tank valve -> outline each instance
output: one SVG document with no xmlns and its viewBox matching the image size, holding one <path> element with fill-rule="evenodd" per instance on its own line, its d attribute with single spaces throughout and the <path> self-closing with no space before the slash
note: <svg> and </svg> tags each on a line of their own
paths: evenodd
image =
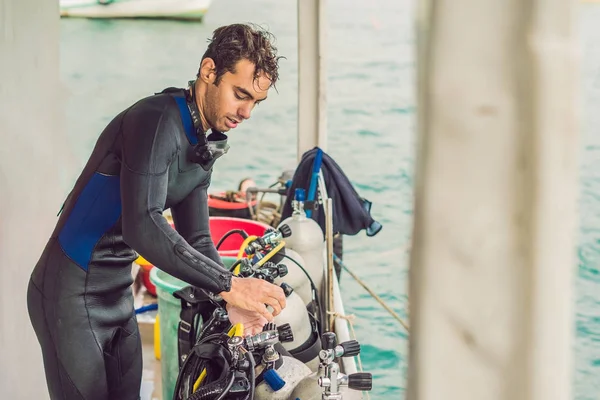
<svg viewBox="0 0 600 400">
<path fill-rule="evenodd" d="M 306 193 L 304 189 L 300 188 L 296 188 L 295 191 L 294 195 L 294 199 L 292 201 L 292 209 L 293 211 L 292 215 L 299 216 L 305 216 L 304 205 L 304 204 L 306 197 Z"/>
<path fill-rule="evenodd" d="M 319 354 L 322 363 L 329 364 L 339 357 L 352 357 L 360 354 L 360 345 L 358 341 L 354 340 L 349 340 L 338 345 L 335 333 L 331 332 L 325 332 L 322 336 L 322 349 Z"/>
<path fill-rule="evenodd" d="M 294 339 L 293 333 L 291 327 L 289 323 L 286 323 L 276 328 L 278 329 L 279 334 L 279 338 L 280 342 L 284 343 L 288 342 L 292 342 Z"/>
<path fill-rule="evenodd" d="M 339 400 L 342 398 L 340 388 L 344 386 L 354 390 L 367 391 L 372 389 L 372 377 L 371 373 L 357 373 L 346 375 L 340 372 L 339 364 L 335 361 L 338 357 L 352 357 L 360 354 L 360 344 L 355 340 L 346 341 L 338 345 L 335 333 L 331 332 L 325 332 L 322 336 L 322 349 L 319 354 L 321 365 L 319 369 L 324 374 L 318 378 L 318 383 L 324 390 L 322 400 Z"/>
<path fill-rule="evenodd" d="M 347 376 L 347 384 L 350 389 L 361 391 L 370 391 L 372 388 L 372 373 L 358 372 Z"/>
<path fill-rule="evenodd" d="M 277 329 L 277 325 L 273 322 L 267 322 L 263 327 L 262 331 L 264 332 L 267 331 L 272 331 Z"/>
<path fill-rule="evenodd" d="M 326 332 L 322 334 L 322 348 L 325 350 L 331 350 L 335 348 L 337 344 L 337 338 L 334 332 Z"/>
<path fill-rule="evenodd" d="M 278 264 L 276 265 L 277 271 L 277 275 L 282 278 L 288 274 L 288 269 L 286 265 L 282 264 Z"/>
<path fill-rule="evenodd" d="M 283 238 L 286 238 L 292 235 L 292 231 L 289 225 L 285 224 L 284 224 L 278 228 Z"/>
<path fill-rule="evenodd" d="M 231 364 L 233 365 L 237 365 L 238 361 L 240 358 L 240 348 L 243 344 L 244 343 L 244 339 L 242 337 L 238 336 L 233 336 L 228 340 L 227 345 L 230 351 L 232 357 L 231 358 Z"/>
<path fill-rule="evenodd" d="M 289 237 L 292 233 L 292 229 L 286 224 L 284 224 L 276 230 L 272 228 L 267 229 L 264 235 L 251 242 L 244 250 L 247 255 L 253 255 L 258 251 L 265 250 L 271 246 L 273 247 L 278 245 L 283 239 Z"/>
<path fill-rule="evenodd" d="M 352 340 L 341 343 L 340 346 L 341 346 L 343 350 L 343 354 L 340 356 L 347 357 L 351 357 L 355 356 L 359 354 L 361 349 L 360 346 L 359 342 L 355 340 Z"/>
<path fill-rule="evenodd" d="M 293 293 L 294 289 L 288 284 L 284 282 L 283 281 L 280 285 L 281 288 L 283 289 L 285 297 L 287 298 L 288 297 Z"/>
<path fill-rule="evenodd" d="M 264 348 L 268 346 L 271 346 L 279 342 L 279 335 L 277 330 L 268 330 L 255 335 L 246 337 L 245 340 L 247 349 L 252 352 L 253 351 Z"/>
<path fill-rule="evenodd" d="M 273 322 L 269 322 L 263 326 L 263 331 L 255 335 L 246 337 L 245 342 L 246 347 L 250 352 L 260 349 L 264 349 L 270 346 L 272 346 L 279 342 L 284 342 L 293 341 L 293 336 L 292 329 L 288 323 L 278 326 Z"/>
<path fill-rule="evenodd" d="M 250 260 L 246 259 L 242 259 L 240 266 L 239 276 L 244 277 L 253 277 L 265 280 L 272 284 L 276 278 L 287 276 L 288 271 L 287 266 L 280 264 L 275 264 L 271 262 L 266 262 L 262 267 L 255 269 L 251 266 Z"/>
<path fill-rule="evenodd" d="M 287 266 L 280 264 L 275 264 L 271 262 L 266 262 L 262 267 L 255 270 L 253 275 L 257 278 L 265 280 L 271 283 L 273 283 L 276 278 L 286 276 L 288 272 Z"/>
</svg>

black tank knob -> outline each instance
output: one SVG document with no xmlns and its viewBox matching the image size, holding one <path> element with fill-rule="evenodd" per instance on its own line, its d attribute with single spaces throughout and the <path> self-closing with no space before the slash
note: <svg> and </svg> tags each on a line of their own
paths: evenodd
<svg viewBox="0 0 600 400">
<path fill-rule="evenodd" d="M 334 332 L 326 332 L 324 333 L 323 333 L 321 338 L 322 344 L 322 349 L 327 350 L 331 350 L 335 348 L 337 344 L 337 338 Z"/>
<path fill-rule="evenodd" d="M 294 291 L 292 287 L 288 284 L 284 282 L 285 283 L 281 283 L 280 287 L 282 288 L 286 297 L 289 297 L 293 292 Z"/>
<path fill-rule="evenodd" d="M 293 333 L 291 327 L 289 323 L 285 323 L 285 324 L 278 326 L 277 329 L 279 334 L 279 338 L 280 342 L 284 343 L 287 342 L 291 342 L 294 340 Z"/>
<path fill-rule="evenodd" d="M 270 331 L 278 329 L 275 323 L 273 322 L 267 322 L 263 327 L 263 332 L 268 331 Z"/>
<path fill-rule="evenodd" d="M 350 340 L 339 344 L 343 347 L 344 351 L 343 357 L 351 357 L 355 356 L 359 354 L 361 349 L 360 344 L 358 341 L 354 340 Z"/>
<path fill-rule="evenodd" d="M 286 265 L 282 264 L 277 264 L 277 269 L 278 275 L 279 277 L 283 277 L 287 275 L 288 273 L 288 269 Z"/>
<path fill-rule="evenodd" d="M 240 269 L 239 274 L 241 277 L 251 277 L 253 276 L 255 272 L 251 266 L 243 263 L 240 265 Z"/>
<path fill-rule="evenodd" d="M 244 251 L 246 255 L 253 255 L 256 251 L 256 249 L 251 245 L 249 245 Z"/>
<path fill-rule="evenodd" d="M 365 372 L 359 372 L 348 375 L 348 387 L 351 389 L 361 391 L 370 391 L 372 388 L 372 374 Z"/>
<path fill-rule="evenodd" d="M 291 236 L 292 232 L 291 228 L 286 224 L 283 225 L 279 227 L 279 232 L 282 234 L 283 238 L 287 238 L 287 237 Z"/>
</svg>

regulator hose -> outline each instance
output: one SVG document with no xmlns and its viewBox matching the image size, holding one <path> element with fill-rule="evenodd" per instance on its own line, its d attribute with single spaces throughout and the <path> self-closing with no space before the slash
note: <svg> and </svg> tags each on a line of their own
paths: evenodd
<svg viewBox="0 0 600 400">
<path fill-rule="evenodd" d="M 230 371 L 227 377 L 224 378 L 199 388 L 192 395 L 187 398 L 187 400 L 219 400 L 224 399 L 227 394 L 233 385 L 235 379 L 235 375 L 233 371 Z"/>
<path fill-rule="evenodd" d="M 243 237 L 244 240 L 248 238 L 248 234 L 243 230 L 239 229 L 233 229 L 224 234 L 215 246 L 217 250 L 218 250 L 225 240 L 230 236 L 234 234 L 238 234 Z"/>
</svg>

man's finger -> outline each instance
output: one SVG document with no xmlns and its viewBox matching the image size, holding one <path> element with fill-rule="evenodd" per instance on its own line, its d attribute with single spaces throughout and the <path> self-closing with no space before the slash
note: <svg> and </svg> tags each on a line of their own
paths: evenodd
<svg viewBox="0 0 600 400">
<path fill-rule="evenodd" d="M 279 315 L 282 309 L 280 304 L 278 300 L 277 299 L 273 297 L 269 297 L 266 301 L 267 302 L 266 304 L 272 307 L 273 311 L 273 316 L 275 316 Z"/>
<path fill-rule="evenodd" d="M 283 310 L 286 306 L 287 305 L 286 298 L 282 291 L 275 291 L 271 296 L 278 304 L 280 309 Z"/>
<path fill-rule="evenodd" d="M 274 318 L 274 316 L 268 311 L 267 307 L 263 304 L 258 303 L 254 308 L 254 312 L 255 311 L 259 313 L 266 319 L 267 319 L 267 322 L 272 322 Z"/>
<path fill-rule="evenodd" d="M 272 296 L 276 298 L 279 302 L 280 304 L 282 309 L 285 308 L 286 304 L 286 297 L 284 292 L 283 289 L 278 286 L 275 286 L 273 291 L 272 292 Z"/>
</svg>

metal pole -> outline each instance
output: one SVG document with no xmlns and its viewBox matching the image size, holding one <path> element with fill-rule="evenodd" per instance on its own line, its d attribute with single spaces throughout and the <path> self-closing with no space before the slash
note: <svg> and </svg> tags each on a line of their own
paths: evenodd
<svg viewBox="0 0 600 400">
<path fill-rule="evenodd" d="M 298 0 L 298 120 L 297 157 L 299 162 L 303 153 L 317 146 L 326 151 L 327 143 L 327 118 L 326 95 L 326 82 L 327 78 L 325 58 L 326 44 L 326 0 Z"/>
</svg>

